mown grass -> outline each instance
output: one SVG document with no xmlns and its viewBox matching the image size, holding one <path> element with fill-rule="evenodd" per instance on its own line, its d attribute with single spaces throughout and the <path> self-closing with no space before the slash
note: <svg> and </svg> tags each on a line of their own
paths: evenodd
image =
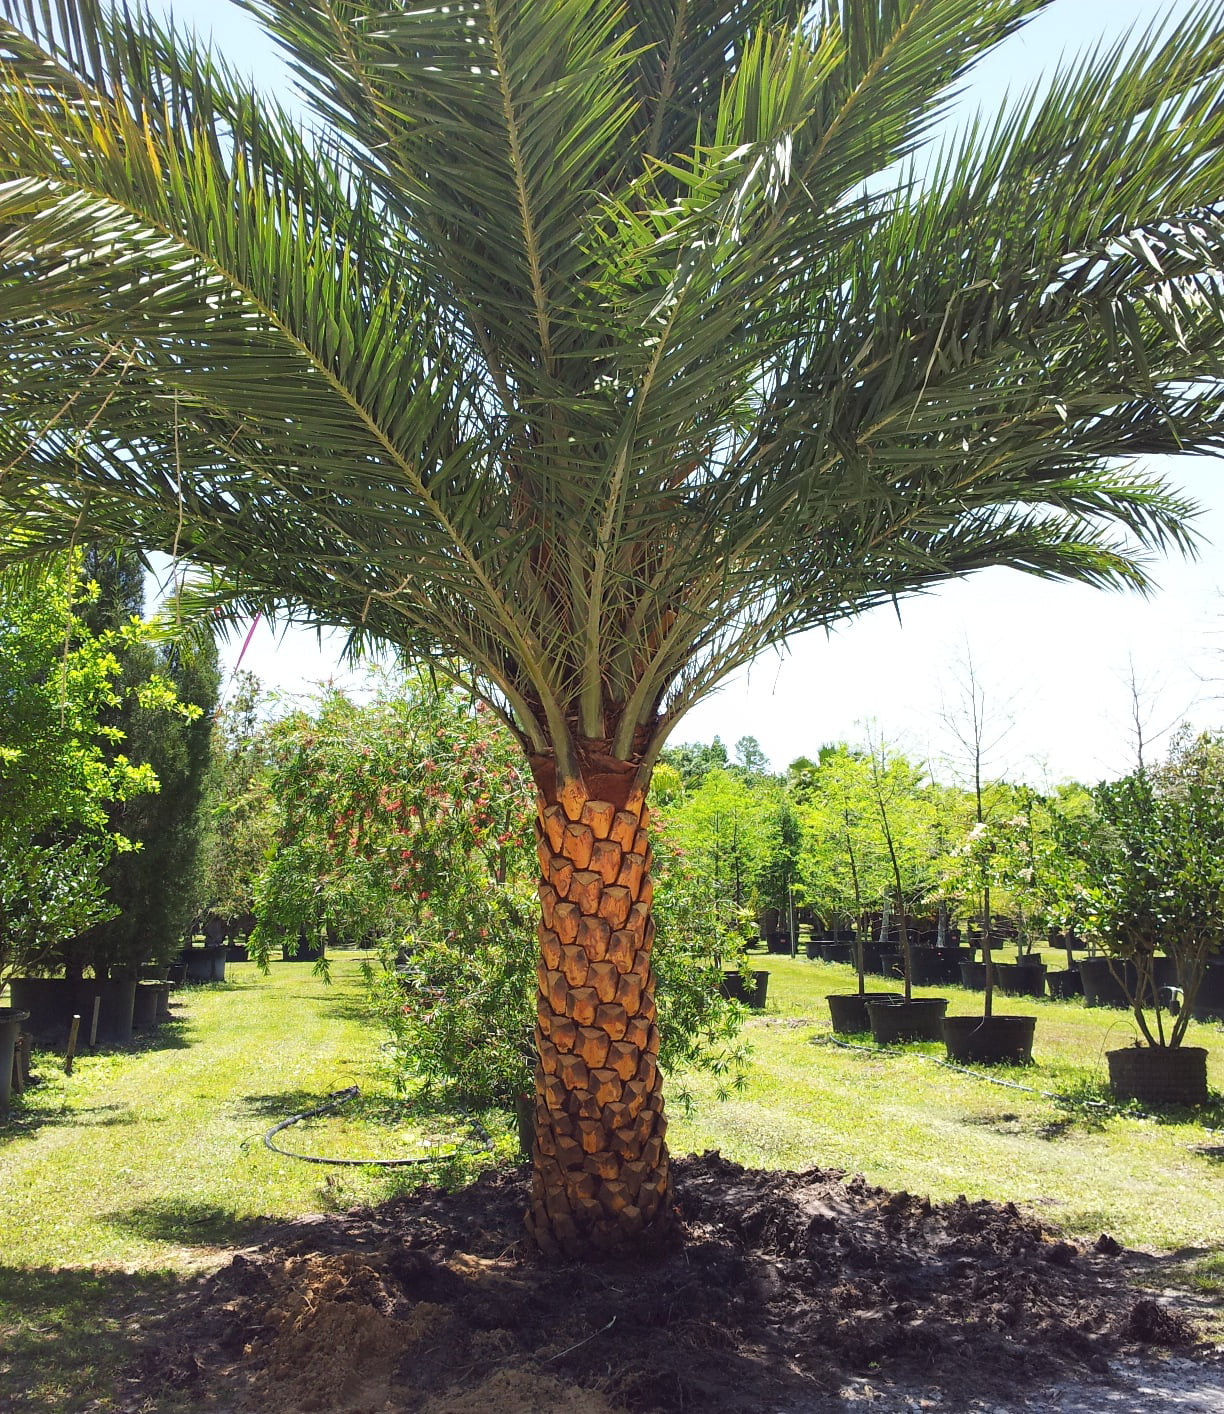
<svg viewBox="0 0 1224 1414">
<path fill-rule="evenodd" d="M 231 966 L 229 981 L 179 992 L 175 1022 L 136 1049 L 79 1056 L 72 1077 L 64 1076 L 60 1058 L 43 1051 L 34 1057 L 41 1083 L 27 1093 L 9 1125 L 0 1129 L 0 1408 L 64 1411 L 111 1408 L 121 1368 L 148 1310 L 175 1300 L 197 1272 L 277 1219 L 376 1202 L 423 1181 L 456 1181 L 491 1157 L 461 1116 L 424 1118 L 396 1095 L 392 1078 L 381 1063 L 379 1031 L 366 1015 L 357 957 L 343 954 L 334 961 L 330 988 L 314 976 L 309 963 L 275 963 L 270 977 L 260 978 L 252 965 Z M 331 1156 L 411 1157 L 463 1148 L 460 1156 L 409 1169 L 328 1168 L 275 1154 L 262 1145 L 268 1127 L 355 1083 L 361 1097 L 340 1110 L 282 1131 L 275 1142 L 294 1151 Z M 508 1124 L 501 1116 L 481 1115 L 495 1158 L 515 1151 Z"/>
<path fill-rule="evenodd" d="M 759 964 L 771 971 L 768 1011 L 747 1025 L 755 1056 L 747 1089 L 720 1107 L 707 1080 L 693 1076 L 696 1113 L 672 1118 L 671 1140 L 676 1150 L 715 1148 L 739 1162 L 766 1167 L 832 1166 L 862 1172 L 870 1181 L 946 1199 L 962 1195 L 1024 1202 L 1071 1234 L 1093 1236 L 1105 1230 L 1124 1244 L 1168 1250 L 1222 1246 L 1221 1153 L 1224 1107 L 1217 1089 L 1224 1080 L 1224 1027 L 1195 1025 L 1187 1041 L 1209 1049 L 1209 1076 L 1218 1093 L 1209 1109 L 1144 1119 L 1135 1107 L 1120 1112 L 1108 1102 L 1105 1051 L 1129 1043 L 1134 1025 L 1123 1013 L 1046 1000 L 999 998 L 995 1011 L 1038 1016 L 1033 1067 L 998 1067 L 968 1075 L 941 1065 L 942 1045 L 916 1044 L 883 1052 L 866 1037 L 852 1047 L 835 1044 L 824 995 L 854 989 L 851 968 L 771 956 Z M 980 1012 L 981 996 L 951 987 L 915 989 L 917 995 L 947 995 L 950 1015 Z"/>
<path fill-rule="evenodd" d="M 265 1149 L 261 1137 L 274 1122 L 323 1103 L 332 1092 L 357 1084 L 362 1096 L 334 1113 L 298 1124 L 275 1139 L 283 1147 L 316 1155 L 404 1158 L 426 1153 L 425 1138 L 440 1138 L 439 1151 L 470 1135 L 443 1122 L 424 1125 L 398 1097 L 380 1056 L 381 1036 L 364 1009 L 358 958 L 343 954 L 333 963 L 330 988 L 304 963 L 277 963 L 265 979 L 249 964 L 232 966 L 226 983 L 184 990 L 175 1022 L 135 1051 L 120 1050 L 79 1058 L 72 1078 L 49 1053 L 35 1057 L 42 1084 L 29 1092 L 22 1114 L 0 1134 L 0 1183 L 8 1225 L 3 1258 L 14 1266 L 72 1254 L 83 1262 L 133 1267 L 159 1265 L 185 1271 L 211 1260 L 214 1251 L 240 1242 L 266 1220 L 377 1201 L 445 1168 L 444 1162 L 419 1171 L 319 1167 Z"/>
<path fill-rule="evenodd" d="M 329 988 L 303 963 L 275 964 L 269 979 L 239 965 L 225 984 L 185 991 L 172 1026 L 136 1050 L 81 1057 L 70 1079 L 54 1056 L 37 1056 L 41 1080 L 0 1135 L 0 1391 L 14 1411 L 105 1411 L 121 1407 L 123 1367 L 148 1313 L 177 1301 L 197 1274 L 273 1220 L 378 1201 L 423 1180 L 453 1182 L 516 1151 L 507 1117 L 479 1115 L 492 1146 L 484 1149 L 460 1116 L 430 1116 L 403 1101 L 381 1061 L 381 1034 L 363 1005 L 358 958 L 339 956 Z M 1107 1103 L 1104 1052 L 1131 1039 L 1132 1025 L 1124 1014 L 1067 1003 L 1007 999 L 999 1009 L 1037 1014 L 1036 1066 L 969 1075 L 938 1065 L 943 1048 L 932 1044 L 880 1052 L 866 1037 L 851 1047 L 833 1043 L 824 996 L 853 988 L 851 969 L 771 956 L 769 1009 L 747 1023 L 754 1057 L 745 1093 L 720 1104 L 708 1077 L 688 1077 L 696 1107 L 687 1117 L 672 1110 L 673 1151 L 716 1149 L 745 1164 L 767 1167 L 827 1166 L 862 1172 L 872 1181 L 945 1199 L 958 1195 L 1016 1200 L 1070 1234 L 1092 1237 L 1105 1230 L 1125 1245 L 1172 1254 L 1160 1271 L 1214 1301 L 1224 1292 L 1224 1235 L 1220 1197 L 1224 1167 L 1224 1105 L 1152 1119 Z M 276 1142 L 296 1151 L 333 1157 L 439 1155 L 425 1167 L 398 1170 L 321 1167 L 269 1152 L 261 1141 L 268 1127 L 353 1083 L 362 1087 L 359 1101 L 282 1132 Z M 1195 1026 L 1188 1040 L 1209 1047 L 1211 1081 L 1224 1083 L 1224 1027 Z M 950 997 L 952 1014 L 977 1011 L 981 999 L 956 988 L 918 990 Z M 191 1409 L 190 1396 L 169 1394 L 159 1410 Z"/>
</svg>

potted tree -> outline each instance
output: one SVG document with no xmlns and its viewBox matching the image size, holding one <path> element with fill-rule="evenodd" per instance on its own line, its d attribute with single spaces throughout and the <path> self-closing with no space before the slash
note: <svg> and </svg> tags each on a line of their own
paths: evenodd
<svg viewBox="0 0 1224 1414">
<path fill-rule="evenodd" d="M 1115 965 L 1137 1028 L 1135 1045 L 1107 1052 L 1111 1091 L 1118 1097 L 1150 1104 L 1202 1104 L 1207 1098 L 1206 1048 L 1184 1045 L 1209 957 L 1219 952 L 1224 936 L 1224 739 L 1181 731 L 1162 767 L 1140 768 L 1121 780 L 1101 784 L 1092 791 L 1094 814 L 1080 834 L 1080 851 L 1086 867 L 1086 922 L 1089 933 Z M 1161 983 L 1159 947 L 1173 970 L 1174 984 Z"/>
<path fill-rule="evenodd" d="M 945 885 L 959 891 L 962 896 L 981 902 L 981 942 L 984 973 L 984 998 L 981 1016 L 943 1017 L 941 1033 L 949 1059 L 982 1063 L 1030 1063 L 1036 1018 L 1030 1016 L 994 1013 L 993 921 L 990 911 L 991 888 L 997 886 L 1000 876 L 1000 855 L 1003 851 L 1003 828 L 1001 822 L 982 819 L 979 815 L 961 846 L 951 855 Z"/>
<path fill-rule="evenodd" d="M 888 756 L 882 743 L 869 740 L 869 787 L 879 827 L 889 885 L 888 899 L 896 904 L 903 989 L 902 998 L 875 999 L 866 1006 L 874 1040 L 882 1044 L 903 1040 L 938 1040 L 940 1035 L 940 1024 L 947 1007 L 946 998 L 914 998 L 913 993 L 913 962 L 912 911 L 927 898 L 935 880 L 932 845 L 935 817 L 930 798 L 923 792 L 921 773 L 900 755 Z"/>
<path fill-rule="evenodd" d="M 85 577 L 80 552 L 63 556 L 44 577 L 0 581 L 0 702 L 4 703 L 0 757 L 0 944 L 6 955 L 0 966 L 14 1008 L 28 1012 L 32 1030 L 57 1028 L 73 1011 L 91 1009 L 99 979 L 84 980 L 89 952 L 71 941 L 87 928 L 114 917 L 118 909 L 105 895 L 107 865 L 132 847 L 111 816 L 124 804 L 158 788 L 156 773 L 117 750 L 125 735 L 112 719 L 128 689 L 120 674 L 122 653 L 152 632 L 137 621 L 93 628 L 85 615 L 100 594 L 96 582 Z M 176 700 L 169 683 L 159 679 L 142 684 L 143 709 L 155 713 Z M 109 1039 L 131 1035 L 131 996 L 125 1014 L 115 1013 Z"/>
<path fill-rule="evenodd" d="M 14 1047 L 22 1023 L 33 1020 L 36 1029 L 47 1030 L 62 1023 L 65 1030 L 73 1010 L 83 1004 L 79 993 L 62 980 L 39 975 L 56 965 L 56 949 L 65 937 L 115 913 L 105 899 L 101 856 L 80 840 L 47 845 L 31 843 L 10 828 L 0 828 L 0 1112 L 7 1108 Z"/>
<path fill-rule="evenodd" d="M 800 864 L 806 898 L 835 923 L 834 932 L 847 933 L 857 980 L 854 992 L 827 995 L 833 1031 L 840 1034 L 861 1034 L 870 1030 L 867 1003 L 897 996 L 896 992 L 866 989 L 869 917 L 868 904 L 883 888 L 867 783 L 867 767 L 861 756 L 843 746 L 821 750 L 820 764 L 812 770 L 812 788 L 803 809 L 804 843 Z M 839 920 L 847 927 L 836 929 Z"/>
<path fill-rule="evenodd" d="M 994 861 L 1000 886 L 1010 900 L 1015 912 L 1015 962 L 995 964 L 995 977 L 1001 991 L 1008 995 L 1040 997 L 1045 993 L 1046 966 L 1034 949 L 1035 942 L 1046 935 L 1050 921 L 1049 912 L 1052 896 L 1045 876 L 1050 854 L 1050 834 L 1044 814 L 1039 818 L 1038 811 L 1044 804 L 1030 787 L 1015 787 L 1015 813 L 1000 822 Z"/>
</svg>

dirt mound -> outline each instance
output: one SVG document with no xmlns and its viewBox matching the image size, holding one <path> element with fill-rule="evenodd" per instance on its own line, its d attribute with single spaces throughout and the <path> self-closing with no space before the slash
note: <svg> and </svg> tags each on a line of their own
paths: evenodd
<svg viewBox="0 0 1224 1414">
<path fill-rule="evenodd" d="M 1116 1275 L 1116 1257 L 1060 1241 L 1013 1206 L 963 1200 L 941 1206 L 834 1171 L 754 1172 L 710 1154 L 676 1162 L 676 1198 L 684 1240 L 651 1259 L 587 1266 L 542 1264 L 521 1241 L 527 1182 L 523 1173 L 491 1173 L 458 1194 L 430 1190 L 371 1209 L 276 1228 L 255 1255 L 241 1255 L 210 1279 L 191 1316 L 192 1344 L 167 1335 L 146 1360 L 146 1388 L 165 1375 L 178 1386 L 194 1367 L 200 1407 L 257 1408 L 270 1414 L 503 1411 L 507 1414 L 661 1414 L 696 1409 L 715 1414 L 787 1408 L 817 1410 L 850 1378 L 870 1369 L 893 1382 L 938 1375 L 943 1390 L 970 1389 L 979 1397 L 1024 1386 L 1064 1369 L 1103 1370 L 1107 1355 L 1130 1343 L 1184 1345 L 1195 1338 L 1185 1317 L 1127 1291 Z"/>
</svg>

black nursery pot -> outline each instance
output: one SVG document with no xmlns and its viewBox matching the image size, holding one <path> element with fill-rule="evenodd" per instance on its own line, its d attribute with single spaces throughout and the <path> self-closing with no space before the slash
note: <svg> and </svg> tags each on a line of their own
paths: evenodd
<svg viewBox="0 0 1224 1414">
<path fill-rule="evenodd" d="M 1018 963 L 1004 963 L 995 965 L 995 975 L 997 987 L 1006 995 L 1039 997 L 1044 995 L 1047 970 L 1045 964 L 1034 960 L 1026 960 Z"/>
<path fill-rule="evenodd" d="M 917 985 L 954 985 L 960 981 L 960 963 L 968 954 L 956 947 L 944 946 L 916 947 L 911 952 L 912 984 Z"/>
<path fill-rule="evenodd" d="M 995 1015 L 990 1017 L 976 1016 L 943 1017 L 942 1034 L 948 1059 L 988 1064 L 1031 1064 L 1036 1018 L 1029 1016 Z"/>
<path fill-rule="evenodd" d="M 168 1016 L 169 1007 L 168 1002 L 171 986 L 170 982 L 142 980 L 137 983 L 133 1019 L 134 1028 L 138 1030 L 148 1030 L 159 1026 Z"/>
<path fill-rule="evenodd" d="M 855 960 L 855 949 L 853 943 L 841 942 L 826 942 L 822 948 L 822 956 L 825 961 L 838 964 L 853 964 Z"/>
<path fill-rule="evenodd" d="M 1197 1021 L 1224 1020 L 1224 963 L 1211 963 L 1206 967 L 1191 1013 Z"/>
<path fill-rule="evenodd" d="M 879 954 L 879 963 L 878 970 L 880 974 L 890 979 L 900 978 L 904 975 L 903 956 L 899 951 L 882 950 Z"/>
<path fill-rule="evenodd" d="M 1046 982 L 1049 995 L 1053 998 L 1064 1000 L 1085 994 L 1082 976 L 1078 967 L 1059 971 L 1047 971 Z"/>
<path fill-rule="evenodd" d="M 1099 956 L 1081 958 L 1079 965 L 1087 1005 L 1129 1008 L 1128 994 L 1136 990 L 1138 975 L 1133 962 Z M 1176 965 L 1172 958 L 1157 955 L 1153 960 L 1153 978 L 1156 987 L 1178 985 Z M 1146 1005 L 1153 1005 L 1154 999 L 1149 993 L 1144 1000 Z"/>
<path fill-rule="evenodd" d="M 66 1038 L 73 1014 L 81 1016 L 80 1042 L 87 1045 L 92 1024 L 95 997 L 99 999 L 97 1041 L 104 1044 L 128 1044 L 132 1037 L 137 982 L 133 977 L 101 982 L 90 979 L 72 980 L 57 978 L 14 978 L 9 985 L 13 1005 L 29 1012 L 30 1032 L 45 1037 Z"/>
<path fill-rule="evenodd" d="M 5 1116 L 9 1109 L 16 1043 L 23 1023 L 27 1018 L 26 1012 L 7 1007 L 0 1007 L 0 1117 Z"/>
<path fill-rule="evenodd" d="M 183 949 L 181 958 L 185 966 L 185 977 L 187 981 L 200 982 L 223 981 L 225 977 L 227 950 L 225 945 L 212 945 L 198 948 L 190 947 Z"/>
<path fill-rule="evenodd" d="M 719 988 L 722 995 L 728 999 L 740 1001 L 754 1010 L 763 1010 L 766 1004 L 769 975 L 769 971 L 759 970 L 752 973 L 753 982 L 750 987 L 745 985 L 743 978 L 738 971 L 726 970 Z"/>
<path fill-rule="evenodd" d="M 867 1010 L 867 1004 L 872 1001 L 882 1001 L 890 999 L 900 1000 L 900 994 L 882 992 L 868 992 L 861 994 L 833 994 L 825 996 L 829 1006 L 832 1029 L 837 1034 L 853 1035 L 869 1032 L 871 1025 Z"/>
<path fill-rule="evenodd" d="M 986 986 L 986 963 L 966 960 L 960 962 L 958 968 L 961 984 L 966 990 L 984 991 Z"/>
<path fill-rule="evenodd" d="M 871 1001 L 867 1008 L 873 1038 L 879 1045 L 909 1040 L 941 1040 L 941 1024 L 948 1002 L 943 998 L 924 998 L 909 1001 L 899 1000 Z"/>
<path fill-rule="evenodd" d="M 307 961 L 314 962 L 319 960 L 324 956 L 326 944 L 322 942 L 312 943 L 300 938 L 292 954 L 288 944 L 282 944 L 282 961 Z"/>
<path fill-rule="evenodd" d="M 10 980 L 9 995 L 12 1006 L 25 1012 L 28 1017 L 28 1028 L 33 1034 L 42 1037 L 66 1038 L 73 1015 L 80 1011 L 76 990 L 76 983 L 63 978 L 14 978 Z"/>
<path fill-rule="evenodd" d="M 862 949 L 864 971 L 876 974 L 883 974 L 882 957 L 883 950 L 878 942 L 868 941 L 863 941 L 861 945 Z"/>
<path fill-rule="evenodd" d="M 126 1045 L 132 1041 L 135 1000 L 137 983 L 133 976 L 103 982 L 87 981 L 78 984 L 83 1031 L 89 1026 L 92 1015 L 94 997 L 99 996 L 97 1041 L 101 1043 Z"/>
<path fill-rule="evenodd" d="M 1154 1107 L 1173 1105 L 1195 1106 L 1205 1104 L 1208 1098 L 1207 1077 L 1207 1052 L 1205 1048 L 1132 1046 L 1106 1053 L 1111 1091 L 1120 1100 L 1134 1099 Z"/>
</svg>

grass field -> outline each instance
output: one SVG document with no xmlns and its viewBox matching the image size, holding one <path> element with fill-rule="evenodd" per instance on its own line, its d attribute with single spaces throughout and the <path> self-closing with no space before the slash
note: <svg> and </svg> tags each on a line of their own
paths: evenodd
<svg viewBox="0 0 1224 1414">
<path fill-rule="evenodd" d="M 266 979 L 251 964 L 231 967 L 225 984 L 181 990 L 173 1024 L 135 1050 L 80 1056 L 70 1079 L 56 1057 L 35 1055 L 41 1082 L 0 1137 L 0 1408 L 58 1411 L 113 1408 L 106 1393 L 126 1355 L 130 1333 L 148 1310 L 175 1297 L 191 1272 L 216 1265 L 225 1249 L 247 1241 L 270 1220 L 377 1201 L 424 1176 L 443 1179 L 457 1167 L 453 1159 L 406 1171 L 324 1167 L 280 1156 L 264 1148 L 261 1136 L 276 1121 L 317 1105 L 332 1092 L 357 1083 L 359 1102 L 281 1133 L 276 1142 L 295 1151 L 334 1156 L 410 1157 L 428 1152 L 422 1141 L 437 1137 L 439 1153 L 469 1142 L 469 1164 L 488 1162 L 465 1126 L 422 1125 L 398 1101 L 381 1061 L 381 1034 L 366 1016 L 357 958 L 348 953 L 335 960 L 331 987 L 313 975 L 310 963 L 277 963 Z M 484 1116 L 500 1157 L 515 1152 L 507 1124 L 498 1117 Z"/>
<path fill-rule="evenodd" d="M 722 1106 L 713 1101 L 708 1081 L 692 1081 L 700 1106 L 691 1118 L 674 1117 L 670 1136 L 676 1151 L 716 1148 L 743 1163 L 768 1167 L 834 1166 L 862 1172 L 871 1181 L 944 1199 L 964 1195 L 1025 1202 L 1073 1235 L 1095 1236 L 1105 1229 L 1126 1245 L 1166 1249 L 1201 1248 L 1224 1244 L 1224 1103 L 1156 1121 L 1107 1105 L 1105 1051 L 1128 1044 L 1135 1030 L 1127 1013 L 1043 1000 L 997 998 L 995 1011 L 1038 1016 L 1033 1068 L 1002 1067 L 970 1076 L 941 1065 L 943 1046 L 931 1043 L 881 1053 L 866 1038 L 855 1048 L 836 1045 L 828 1022 L 826 993 L 853 990 L 851 968 L 771 956 L 759 964 L 771 972 L 767 1013 L 749 1025 L 755 1060 L 746 1092 Z M 1224 1027 L 1195 1025 L 1186 1042 L 1209 1047 L 1209 1079 L 1218 1091 L 1224 1084 Z M 947 987 L 915 989 L 916 994 L 949 996 L 949 1015 L 980 1012 L 981 996 Z"/>
<path fill-rule="evenodd" d="M 329 988 L 303 963 L 276 964 L 268 979 L 240 964 L 225 984 L 181 992 L 175 1023 L 138 1049 L 81 1057 L 70 1079 L 54 1056 L 38 1056 L 39 1085 L 0 1136 L 0 1409 L 64 1411 L 117 1408 L 113 1386 L 133 1330 L 155 1308 L 271 1220 L 376 1201 L 421 1180 L 456 1181 L 492 1160 L 510 1160 L 515 1144 L 506 1119 L 485 1114 L 476 1132 L 460 1117 L 424 1118 L 398 1098 L 381 1059 L 381 1034 L 365 1012 L 356 957 L 338 957 Z M 851 969 L 771 956 L 769 1007 L 746 1026 L 754 1058 L 746 1091 L 721 1104 L 706 1078 L 689 1078 L 696 1108 L 687 1115 L 671 1111 L 674 1152 L 715 1148 L 745 1164 L 772 1167 L 828 1166 L 860 1171 L 874 1182 L 946 1198 L 958 1195 L 1016 1200 L 1075 1236 L 1108 1232 L 1126 1245 L 1177 1253 L 1187 1278 L 1208 1294 L 1224 1289 L 1224 1103 L 1224 1027 L 1195 1026 L 1188 1040 L 1208 1046 L 1216 1103 L 1205 1112 L 1148 1118 L 1106 1104 L 1104 1051 L 1130 1040 L 1132 1025 L 1122 1012 L 1085 1010 L 1080 1003 L 1007 1000 L 1006 1010 L 1038 1015 L 1035 1067 L 969 1075 L 938 1065 L 942 1046 L 912 1046 L 892 1052 L 834 1043 L 824 994 L 852 989 Z M 359 1101 L 280 1133 L 277 1141 L 297 1151 L 331 1157 L 453 1155 L 412 1169 L 328 1168 L 271 1153 L 261 1141 L 268 1127 L 356 1083 Z M 947 987 L 953 1014 L 974 1012 L 981 999 Z"/>
</svg>

